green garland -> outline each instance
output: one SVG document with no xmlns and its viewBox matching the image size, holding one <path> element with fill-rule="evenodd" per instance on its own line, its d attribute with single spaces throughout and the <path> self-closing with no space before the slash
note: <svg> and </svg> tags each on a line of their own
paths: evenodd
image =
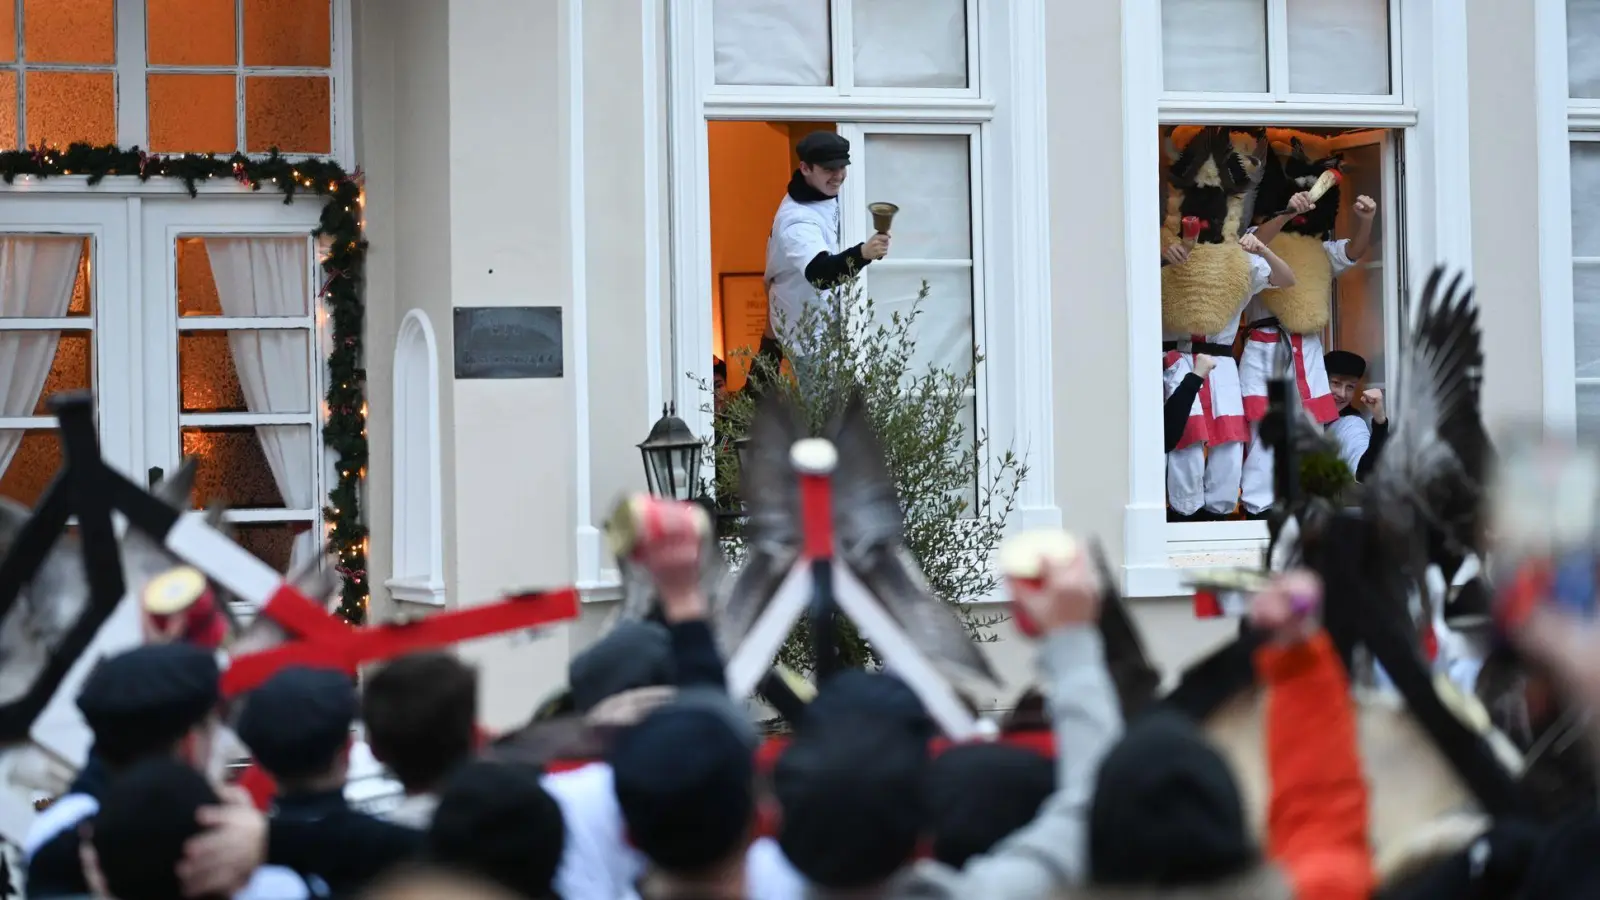
<svg viewBox="0 0 1600 900">
<path fill-rule="evenodd" d="M 334 161 L 312 158 L 289 160 L 273 149 L 265 159 L 236 154 L 229 157 L 191 154 L 164 156 L 133 149 L 76 143 L 63 150 L 52 148 L 0 152 L 0 178 L 11 185 L 18 176 L 47 177 L 81 175 L 93 186 L 108 176 L 132 176 L 144 181 L 157 177 L 180 179 L 193 197 L 201 183 L 230 178 L 258 191 L 266 187 L 282 191 L 286 205 L 302 192 L 323 198 L 324 206 L 314 236 L 329 238 L 330 253 L 322 263 L 325 279 L 320 293 L 331 319 L 333 348 L 328 359 L 330 379 L 326 396 L 328 418 L 323 429 L 324 442 L 339 454 L 337 483 L 329 493 L 323 516 L 330 525 L 329 546 L 342 579 L 338 615 L 357 625 L 365 620 L 369 588 L 366 560 L 367 529 L 363 521 L 360 489 L 369 458 L 365 424 L 365 371 L 362 365 L 363 304 L 360 296 L 367 245 L 361 233 L 361 173 L 348 173 Z"/>
</svg>

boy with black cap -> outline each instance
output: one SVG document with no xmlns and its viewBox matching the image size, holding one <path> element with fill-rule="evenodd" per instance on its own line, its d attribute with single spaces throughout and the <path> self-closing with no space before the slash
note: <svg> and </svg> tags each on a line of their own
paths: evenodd
<svg viewBox="0 0 1600 900">
<path fill-rule="evenodd" d="M 213 653 L 188 643 L 142 646 L 102 661 L 88 676 L 76 702 L 95 738 L 89 761 L 70 789 L 34 821 L 22 847 L 28 864 L 25 891 L 31 897 L 67 896 L 88 893 L 80 858 L 79 826 L 95 815 L 111 778 L 145 759 L 173 756 L 202 772 L 210 767 L 217 722 L 215 711 L 219 696 L 219 670 Z"/>
<path fill-rule="evenodd" d="M 850 143 L 832 131 L 815 131 L 802 138 L 795 147 L 800 163 L 775 214 L 768 245 L 764 278 L 769 308 L 769 321 L 759 352 L 774 364 L 781 360 L 780 335 L 792 348 L 798 340 L 803 348 L 810 336 L 795 334 L 807 306 L 815 302 L 819 292 L 833 287 L 841 280 L 888 253 L 889 235 L 880 233 L 861 244 L 840 251 L 840 192 L 850 161 Z"/>
<path fill-rule="evenodd" d="M 1360 390 L 1367 366 L 1364 358 L 1350 351 L 1336 350 L 1324 356 L 1330 391 L 1339 406 L 1338 418 L 1327 426 L 1341 446 L 1341 457 L 1358 481 L 1365 478 L 1377 461 L 1388 435 L 1387 420 L 1382 389 Z M 1354 403 L 1359 390 L 1362 405 L 1372 411 L 1371 425 Z"/>
<path fill-rule="evenodd" d="M 417 855 L 423 845 L 420 831 L 370 817 L 352 809 L 343 795 L 358 700 L 350 676 L 334 670 L 286 667 L 248 695 L 235 727 L 238 737 L 249 747 L 257 763 L 278 782 L 279 790 L 273 816 L 280 821 L 317 823 L 321 831 L 352 842 L 362 852 L 334 866 L 300 867 L 301 875 L 320 878 L 338 895 L 358 888 L 384 870 Z"/>
<path fill-rule="evenodd" d="M 468 874 L 483 877 L 526 898 L 555 898 L 554 878 L 563 853 L 565 841 L 561 808 L 541 785 L 538 770 L 518 763 L 480 760 L 464 764 L 447 779 L 429 830 L 428 853 L 432 862 Z"/>
</svg>

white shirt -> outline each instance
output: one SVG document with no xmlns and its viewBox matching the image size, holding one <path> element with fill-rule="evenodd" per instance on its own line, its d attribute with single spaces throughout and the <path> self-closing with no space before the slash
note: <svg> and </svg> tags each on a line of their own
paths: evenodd
<svg viewBox="0 0 1600 900">
<path fill-rule="evenodd" d="M 594 763 L 580 768 L 548 775 L 541 782 L 562 809 L 566 843 L 554 886 L 564 900 L 636 900 L 634 885 L 646 870 L 645 858 L 627 843 L 620 807 L 615 798 L 612 770 L 605 763 Z M 804 894 L 804 884 L 773 841 L 764 837 L 754 842 L 747 853 L 746 893 L 757 900 L 799 900 Z"/>
<path fill-rule="evenodd" d="M 805 268 L 820 253 L 835 254 L 839 252 L 840 209 L 837 197 L 813 202 L 798 202 L 786 193 L 775 215 L 768 246 L 764 279 L 768 296 L 769 322 L 775 334 L 793 329 L 799 322 L 804 310 L 818 295 L 818 291 L 805 277 Z"/>
<path fill-rule="evenodd" d="M 1341 415 L 1328 425 L 1328 429 L 1339 445 L 1341 460 L 1345 462 L 1353 476 L 1356 473 L 1360 460 L 1370 446 L 1371 434 L 1371 426 L 1363 415 Z"/>
</svg>

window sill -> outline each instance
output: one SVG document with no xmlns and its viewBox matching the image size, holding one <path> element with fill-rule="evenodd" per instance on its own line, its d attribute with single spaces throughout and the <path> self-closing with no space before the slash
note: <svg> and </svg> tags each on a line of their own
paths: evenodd
<svg viewBox="0 0 1600 900">
<path fill-rule="evenodd" d="M 1153 564 L 1124 566 L 1124 594 L 1130 598 L 1167 598 L 1187 596 L 1191 591 L 1184 581 L 1187 576 L 1199 570 L 1233 567 L 1260 567 L 1268 538 L 1265 522 L 1257 521 L 1206 523 L 1159 523 L 1164 549 L 1164 561 Z"/>
<path fill-rule="evenodd" d="M 623 598 L 623 586 L 619 572 L 615 569 L 602 569 L 598 578 L 588 581 L 579 581 L 576 585 L 581 604 L 609 603 L 619 601 Z"/>
<path fill-rule="evenodd" d="M 439 607 L 446 606 L 446 587 L 439 582 L 417 579 L 391 579 L 384 584 L 394 601 Z"/>
</svg>

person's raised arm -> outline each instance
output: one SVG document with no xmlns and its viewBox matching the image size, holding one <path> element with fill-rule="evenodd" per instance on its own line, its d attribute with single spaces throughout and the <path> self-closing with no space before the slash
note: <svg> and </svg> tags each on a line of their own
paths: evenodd
<svg viewBox="0 0 1600 900">
<path fill-rule="evenodd" d="M 1358 197 L 1353 206 L 1353 212 L 1357 220 L 1357 228 L 1355 236 L 1350 239 L 1345 250 L 1346 255 L 1351 262 L 1357 262 L 1369 251 L 1377 207 L 1376 202 L 1370 197 L 1363 195 Z"/>
<path fill-rule="evenodd" d="M 1289 874 L 1297 900 L 1367 900 L 1375 880 L 1368 837 L 1369 816 L 1366 785 L 1357 736 L 1357 720 L 1345 670 L 1331 639 L 1319 626 L 1316 614 L 1322 602 L 1322 584 L 1315 574 L 1301 570 L 1282 575 L 1252 601 L 1251 625 L 1272 637 L 1256 653 L 1255 664 L 1267 698 L 1265 715 L 1266 749 L 1271 794 L 1268 807 L 1267 840 L 1269 855 Z"/>
<path fill-rule="evenodd" d="M 1164 403 L 1164 426 L 1165 452 L 1171 453 L 1182 440 L 1182 436 L 1187 428 L 1194 401 L 1207 375 L 1215 365 L 1215 359 L 1205 354 L 1195 354 L 1193 371 L 1186 373 Z"/>
<path fill-rule="evenodd" d="M 1258 227 L 1253 232 L 1263 244 L 1268 244 L 1279 235 L 1282 229 L 1294 216 L 1306 213 L 1314 209 L 1316 204 L 1311 200 L 1309 192 L 1300 192 L 1295 194 L 1290 198 L 1289 207 L 1290 211 L 1267 221 Z"/>
<path fill-rule="evenodd" d="M 1241 237 L 1238 242 L 1246 252 L 1260 257 L 1268 266 L 1270 271 L 1269 287 L 1278 288 L 1286 288 L 1294 286 L 1298 281 L 1292 269 L 1280 258 L 1255 234 L 1251 233 Z"/>
<path fill-rule="evenodd" d="M 702 583 L 705 543 L 702 527 L 707 527 L 699 507 L 686 503 L 665 504 L 658 530 L 641 536 L 636 552 L 639 564 L 649 571 L 656 587 L 664 621 L 672 636 L 679 686 L 709 685 L 726 688 L 724 667 L 709 623 L 709 601 Z"/>
</svg>

